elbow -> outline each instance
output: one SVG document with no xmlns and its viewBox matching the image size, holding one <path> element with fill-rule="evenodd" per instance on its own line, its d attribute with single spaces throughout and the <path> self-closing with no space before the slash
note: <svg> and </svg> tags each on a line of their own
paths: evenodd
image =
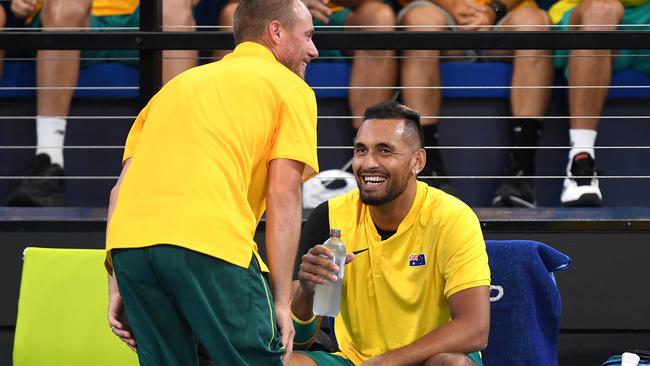
<svg viewBox="0 0 650 366">
<path fill-rule="evenodd" d="M 486 332 L 477 337 L 476 348 L 477 350 L 481 351 L 487 348 L 488 344 L 489 332 Z"/>
<path fill-rule="evenodd" d="M 489 319 L 486 321 L 481 323 L 479 327 L 477 327 L 471 342 L 473 351 L 478 351 L 483 350 L 487 348 L 489 335 Z"/>
<path fill-rule="evenodd" d="M 117 198 L 119 188 L 116 184 L 111 190 L 110 192 L 109 199 L 109 204 L 114 204 Z"/>
<path fill-rule="evenodd" d="M 120 186 L 119 185 L 116 185 L 111 189 L 109 197 L 109 208 L 114 208 L 116 204 Z"/>
<path fill-rule="evenodd" d="M 457 351 L 464 353 L 469 353 L 481 351 L 487 348 L 489 335 L 489 319 L 486 321 L 475 319 L 472 322 L 466 323 L 464 329 L 466 329 L 461 341 L 462 347 Z"/>
</svg>

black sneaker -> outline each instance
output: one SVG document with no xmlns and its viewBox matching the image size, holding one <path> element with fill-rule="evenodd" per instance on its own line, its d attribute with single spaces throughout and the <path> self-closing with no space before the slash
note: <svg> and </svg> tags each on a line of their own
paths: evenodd
<svg viewBox="0 0 650 366">
<path fill-rule="evenodd" d="M 521 179 L 508 178 L 510 179 L 503 179 L 496 191 L 492 203 L 493 207 L 512 207 L 533 208 L 537 207 L 532 180 L 520 178 Z"/>
<path fill-rule="evenodd" d="M 588 153 L 584 152 L 576 155 L 567 167 L 567 178 L 564 179 L 563 190 L 561 196 L 561 205 L 569 207 L 600 207 L 602 204 L 602 194 L 600 190 L 595 167 L 595 161 Z M 572 178 L 576 176 L 581 176 L 587 178 Z"/>
<path fill-rule="evenodd" d="M 58 207 L 65 206 L 64 191 L 64 182 L 60 179 L 25 179 L 21 183 L 13 192 L 10 196 L 7 202 L 7 206 L 22 207 Z M 39 154 L 30 162 L 28 176 L 59 177 L 63 176 L 63 170 L 59 164 L 52 164 L 50 158 L 47 154 Z"/>
</svg>

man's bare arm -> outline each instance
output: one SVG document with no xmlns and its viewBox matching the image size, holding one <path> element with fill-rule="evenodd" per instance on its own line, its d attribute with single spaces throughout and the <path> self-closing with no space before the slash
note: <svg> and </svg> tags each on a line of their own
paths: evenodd
<svg viewBox="0 0 650 366">
<path fill-rule="evenodd" d="M 302 212 L 301 180 L 304 167 L 304 163 L 287 159 L 274 159 L 269 164 L 269 176 L 267 196 L 266 225 L 266 251 L 270 270 L 271 286 L 276 309 L 276 317 L 282 336 L 282 340 L 287 350 L 285 357 L 291 355 L 294 332 L 289 305 L 292 289 L 292 274 L 300 233 Z"/>
<path fill-rule="evenodd" d="M 133 350 L 137 351 L 135 340 L 128 325 L 128 321 L 125 314 L 121 297 L 116 279 L 112 271 L 109 275 L 109 296 L 108 319 L 112 331 Z M 131 157 L 125 162 L 121 173 L 115 185 L 112 189 L 110 194 L 108 212 L 108 225 L 110 224 L 110 220 L 115 209 L 120 188 L 124 177 L 131 163 Z"/>
</svg>

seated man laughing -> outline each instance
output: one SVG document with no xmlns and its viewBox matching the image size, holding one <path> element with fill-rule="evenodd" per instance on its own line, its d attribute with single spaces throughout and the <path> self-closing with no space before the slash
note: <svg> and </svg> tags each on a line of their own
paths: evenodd
<svg viewBox="0 0 650 366">
<path fill-rule="evenodd" d="M 307 351 L 294 353 L 290 365 L 482 365 L 479 351 L 486 347 L 489 330 L 490 307 L 489 296 L 490 274 L 484 240 L 477 217 L 468 206 L 456 198 L 417 180 L 417 175 L 424 168 L 426 161 L 419 113 L 396 102 L 384 102 L 367 109 L 355 140 L 353 168 L 359 189 L 328 201 L 316 208 L 306 223 L 301 236 L 296 279 L 301 283 L 295 291 L 291 307 L 296 333 L 294 346 L 309 346 L 316 337 L 321 319 L 312 313 L 315 286 L 332 280 L 337 268 L 328 258 L 334 254 L 322 245 L 331 229 L 339 229 L 348 253 L 342 287 L 340 312 L 334 322 L 334 331 L 340 351 L 336 353 Z"/>
</svg>

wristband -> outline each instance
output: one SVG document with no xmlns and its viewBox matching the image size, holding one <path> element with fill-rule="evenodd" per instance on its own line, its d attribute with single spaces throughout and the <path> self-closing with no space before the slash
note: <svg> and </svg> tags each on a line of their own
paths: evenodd
<svg viewBox="0 0 650 366">
<path fill-rule="evenodd" d="M 319 323 L 315 315 L 310 319 L 306 321 L 301 320 L 296 317 L 292 312 L 291 314 L 295 331 L 294 342 L 292 343 L 296 346 L 300 346 L 309 344 L 313 340 L 317 333 Z"/>
<path fill-rule="evenodd" d="M 500 0 L 492 0 L 487 4 L 495 13 L 495 17 L 494 24 L 496 24 L 506 15 L 508 11 L 507 8 L 504 3 Z"/>
</svg>

